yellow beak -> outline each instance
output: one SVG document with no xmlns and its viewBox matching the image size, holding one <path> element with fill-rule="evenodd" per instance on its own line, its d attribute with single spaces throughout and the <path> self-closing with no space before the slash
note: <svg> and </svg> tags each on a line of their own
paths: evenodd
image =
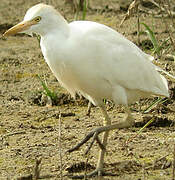
<svg viewBox="0 0 175 180">
<path fill-rule="evenodd" d="M 19 23 L 6 31 L 3 35 L 3 36 L 7 36 L 14 35 L 20 32 L 24 31 L 28 29 L 33 25 L 36 24 L 32 21 L 23 21 Z"/>
</svg>

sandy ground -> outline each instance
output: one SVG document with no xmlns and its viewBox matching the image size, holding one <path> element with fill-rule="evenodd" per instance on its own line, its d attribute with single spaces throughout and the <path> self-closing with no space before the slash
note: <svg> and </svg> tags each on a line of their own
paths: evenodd
<svg viewBox="0 0 175 180">
<path fill-rule="evenodd" d="M 86 165 L 88 172 L 95 168 L 99 149 L 97 144 L 93 146 L 88 156 L 83 155 L 88 144 L 84 145 L 80 150 L 70 154 L 65 152 L 78 142 L 91 130 L 95 127 L 102 125 L 103 117 L 98 107 L 93 107 L 90 117 L 86 116 L 87 106 L 87 101 L 83 99 L 79 99 L 75 102 L 59 84 L 49 69 L 42 56 L 37 39 L 24 35 L 19 35 L 7 38 L 2 38 L 1 36 L 4 31 L 21 20 L 29 7 L 41 1 L 31 0 L 32 1 L 15 0 L 1 0 L 0 6 L 0 96 L 0 180 L 32 179 L 37 159 L 42 158 L 40 174 L 41 179 L 60 179 L 61 167 L 64 179 L 68 179 L 67 175 L 85 173 Z M 115 174 L 115 176 L 108 176 L 99 179 L 112 180 L 163 180 L 172 179 L 172 173 L 173 155 L 175 140 L 174 124 L 175 118 L 175 91 L 174 84 L 169 81 L 171 97 L 165 102 L 153 108 L 150 112 L 143 114 L 143 110 L 150 106 L 157 97 L 144 100 L 143 99 L 131 106 L 132 112 L 137 123 L 135 127 L 128 129 L 118 130 L 111 132 L 105 160 L 105 166 L 106 170 Z M 137 18 L 135 15 L 126 21 L 122 27 L 118 26 L 122 19 L 125 12 L 119 9 L 118 1 L 90 1 L 90 8 L 87 13 L 86 19 L 96 21 L 112 27 L 123 34 L 129 39 L 137 44 L 137 38 L 136 34 L 137 26 Z M 155 18 L 151 15 L 141 11 L 141 21 L 153 27 L 157 38 L 161 43 L 168 35 L 166 25 L 162 22 L 161 18 Z M 58 95 L 57 105 L 48 106 L 49 103 L 44 95 L 43 88 L 37 75 L 41 76 L 47 83 L 50 90 L 56 92 Z M 52 1 L 47 2 L 53 5 L 65 16 L 68 21 L 72 21 L 75 16 L 70 5 L 63 2 L 65 1 Z M 107 105 L 108 111 L 113 123 L 125 117 L 123 107 L 113 107 L 112 103 L 108 101 Z M 175 71 L 175 66 L 174 62 L 163 58 L 163 60 L 159 62 L 162 67 L 173 74 Z M 136 136 L 137 132 L 151 118 L 156 119 L 151 125 Z M 141 42 L 147 42 L 149 48 L 149 37 L 144 33 L 141 37 Z M 172 24 L 171 18 L 165 19 L 169 28 Z M 62 113 L 61 119 L 58 118 L 60 113 Z"/>
</svg>

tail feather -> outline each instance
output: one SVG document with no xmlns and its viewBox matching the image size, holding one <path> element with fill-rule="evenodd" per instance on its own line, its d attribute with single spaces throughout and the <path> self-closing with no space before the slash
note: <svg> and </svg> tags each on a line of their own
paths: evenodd
<svg viewBox="0 0 175 180">
<path fill-rule="evenodd" d="M 166 79 L 163 75 L 160 74 L 160 76 L 164 85 L 165 85 L 166 91 L 165 90 L 163 95 L 167 97 L 169 97 L 168 88 L 168 83 Z"/>
</svg>

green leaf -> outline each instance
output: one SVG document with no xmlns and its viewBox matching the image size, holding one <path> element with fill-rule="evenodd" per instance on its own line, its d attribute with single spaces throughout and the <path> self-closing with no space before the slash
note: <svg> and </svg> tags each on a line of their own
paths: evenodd
<svg viewBox="0 0 175 180">
<path fill-rule="evenodd" d="M 167 98 L 162 97 L 164 98 L 158 97 L 158 99 L 153 102 L 150 106 L 143 111 L 143 113 L 147 113 L 151 111 L 157 104 L 161 103 L 161 104 L 166 101 L 167 101 Z"/>
<path fill-rule="evenodd" d="M 53 101 L 57 99 L 57 96 L 55 92 L 50 91 L 46 84 L 41 78 L 38 74 L 37 76 L 40 81 L 42 86 L 45 91 L 46 96 L 50 97 L 52 99 L 50 100 L 54 100 Z"/>
<path fill-rule="evenodd" d="M 146 29 L 146 33 L 147 33 L 154 47 L 154 54 L 156 52 L 159 56 L 160 50 L 160 48 L 155 36 L 154 32 L 149 28 L 149 26 L 144 23 L 141 22 L 141 24 L 143 24 Z"/>
<path fill-rule="evenodd" d="M 88 0 L 84 0 L 83 9 L 82 20 L 85 20 L 86 16 L 86 12 L 87 10 L 86 5 L 86 1 Z"/>
</svg>

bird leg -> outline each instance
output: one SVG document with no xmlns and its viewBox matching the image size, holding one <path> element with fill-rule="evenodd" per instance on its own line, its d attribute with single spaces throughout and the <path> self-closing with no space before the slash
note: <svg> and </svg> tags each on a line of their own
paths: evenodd
<svg viewBox="0 0 175 180">
<path fill-rule="evenodd" d="M 90 177 L 98 175 L 98 176 L 107 175 L 103 170 L 104 161 L 104 157 L 106 149 L 107 141 L 109 133 L 109 132 L 110 131 L 106 130 L 103 135 L 102 142 L 99 140 L 98 135 L 98 134 L 102 132 L 94 131 L 92 131 L 87 135 L 83 141 L 82 141 L 76 146 L 68 151 L 68 152 L 72 152 L 72 151 L 76 150 L 86 142 L 92 137 L 93 138 L 91 143 L 86 152 L 86 154 L 88 153 L 93 144 L 95 140 L 97 141 L 100 147 L 101 148 L 99 153 L 99 157 L 96 169 L 92 172 L 86 175 L 86 177 Z M 103 126 L 107 126 L 111 125 L 111 121 L 104 106 L 101 106 L 100 108 L 104 116 L 104 119 Z M 81 176 L 73 176 L 70 178 L 75 179 L 83 179 L 84 177 L 84 175 L 79 175 Z M 96 129 L 98 129 L 97 127 Z"/>
<path fill-rule="evenodd" d="M 99 128 L 94 128 L 96 129 L 94 129 L 86 135 L 84 139 L 80 141 L 77 145 L 67 151 L 68 153 L 69 151 L 69 153 L 74 151 L 77 150 L 91 138 L 92 138 L 92 143 L 91 141 L 89 148 L 88 146 L 88 150 L 86 150 L 86 154 L 85 152 L 86 155 L 90 149 L 95 141 L 96 140 L 99 145 L 100 148 L 103 149 L 104 149 L 104 145 L 103 145 L 98 137 L 98 135 L 102 132 L 104 131 L 98 132 L 98 130 Z M 107 121 L 108 123 L 108 120 L 110 125 L 111 124 L 110 119 L 108 115 L 104 106 L 102 107 L 100 107 L 104 116 L 105 120 L 104 121 L 104 126 L 102 127 L 99 127 L 102 128 L 106 125 L 109 124 L 105 122 Z"/>
<path fill-rule="evenodd" d="M 93 139 L 90 145 L 92 148 L 92 145 L 95 141 L 95 139 L 98 143 L 101 149 L 105 148 L 104 147 L 100 141 L 98 137 L 99 134 L 105 131 L 113 130 L 118 129 L 127 128 L 131 127 L 134 123 L 134 120 L 129 109 L 127 107 L 126 111 L 128 115 L 126 119 L 123 121 L 112 125 L 104 126 L 96 128 L 95 128 L 91 131 L 75 146 L 67 151 L 68 152 L 70 153 L 76 150 L 77 150 L 84 144 L 92 138 L 93 138 Z M 89 150 L 91 149 L 89 148 L 88 148 Z"/>
<path fill-rule="evenodd" d="M 102 143 L 104 147 L 103 149 L 100 149 L 99 154 L 99 158 L 98 160 L 96 169 L 98 170 L 98 175 L 101 176 L 102 176 L 103 172 L 104 158 L 104 157 L 106 150 L 107 140 L 109 135 L 109 131 L 108 130 L 104 131 L 104 133 L 102 139 Z M 100 107 L 102 112 L 104 116 L 103 127 L 106 127 L 111 125 L 111 121 L 104 106 L 102 106 Z M 98 138 L 98 133 L 96 133 L 97 135 Z"/>
<path fill-rule="evenodd" d="M 127 107 L 126 111 L 128 114 L 127 118 L 124 120 L 118 123 L 111 125 L 111 122 L 109 117 L 104 106 L 103 106 L 101 107 L 100 107 L 105 118 L 104 121 L 104 126 L 93 129 L 90 133 L 87 134 L 83 140 L 74 147 L 73 148 L 68 150 L 68 152 L 71 152 L 77 150 L 91 138 L 93 138 L 93 139 L 90 145 L 90 148 L 88 148 L 88 152 L 89 151 L 96 139 L 98 142 L 97 138 L 100 133 L 104 132 L 102 140 L 102 146 L 99 152 L 99 157 L 95 171 L 92 172 L 86 175 L 86 177 L 91 177 L 97 175 L 99 176 L 106 175 L 108 174 L 104 173 L 104 166 L 103 168 L 104 162 L 104 157 L 106 150 L 107 141 L 110 129 L 111 130 L 120 129 L 124 128 L 128 128 L 132 126 L 134 124 L 134 120 L 129 109 Z M 70 178 L 76 179 L 77 178 L 81 179 L 84 178 L 84 175 L 80 176 L 73 176 Z"/>
</svg>

